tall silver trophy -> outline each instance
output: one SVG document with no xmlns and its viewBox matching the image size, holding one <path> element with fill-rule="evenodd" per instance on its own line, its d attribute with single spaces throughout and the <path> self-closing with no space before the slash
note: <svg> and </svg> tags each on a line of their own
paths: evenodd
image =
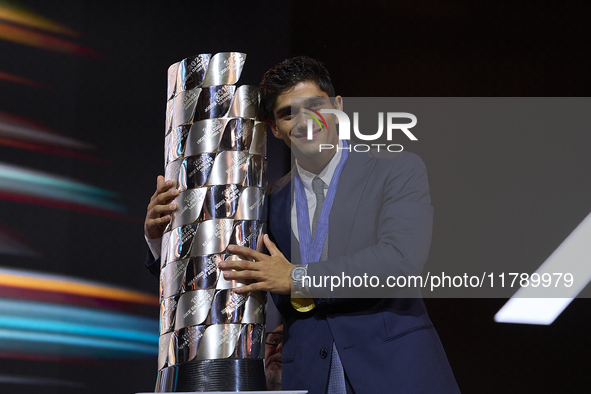
<svg viewBox="0 0 591 394">
<path fill-rule="evenodd" d="M 234 52 L 203 54 L 190 57 L 172 65 L 168 71 L 168 98 L 166 111 L 165 162 L 165 178 L 174 181 L 180 192 L 174 201 L 178 206 L 163 236 L 161 258 L 160 295 L 160 326 L 157 392 L 202 391 L 242 391 L 265 390 L 264 361 L 264 333 L 266 294 L 258 291 L 241 296 L 232 290 L 245 284 L 224 279 L 218 266 L 221 261 L 240 258 L 227 252 L 228 245 L 235 244 L 261 251 L 265 217 L 263 205 L 266 191 L 266 124 L 255 121 L 259 100 L 259 90 L 253 86 L 236 86 L 244 65 L 246 54 Z"/>
</svg>

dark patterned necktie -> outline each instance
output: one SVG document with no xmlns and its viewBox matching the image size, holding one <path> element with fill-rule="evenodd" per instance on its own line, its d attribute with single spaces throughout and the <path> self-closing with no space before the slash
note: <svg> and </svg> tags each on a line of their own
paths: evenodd
<svg viewBox="0 0 591 394">
<path fill-rule="evenodd" d="M 312 228 L 312 237 L 314 237 L 315 231 L 318 223 L 325 197 L 324 192 L 326 185 L 319 177 L 315 177 L 312 182 L 312 189 L 315 194 L 316 198 L 316 207 L 313 215 Z M 328 257 L 328 232 L 323 245 L 320 261 L 325 261 Z"/>
</svg>

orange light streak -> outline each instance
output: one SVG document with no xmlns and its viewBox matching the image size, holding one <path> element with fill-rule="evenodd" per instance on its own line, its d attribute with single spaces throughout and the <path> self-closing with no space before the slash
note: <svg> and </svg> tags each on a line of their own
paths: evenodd
<svg viewBox="0 0 591 394">
<path fill-rule="evenodd" d="M 39 82 L 8 73 L 0 72 L 0 80 L 2 80 L 19 84 L 37 87 L 47 88 L 50 86 Z"/>
<path fill-rule="evenodd" d="M 42 16 L 30 12 L 21 7 L 17 8 L 13 5 L 5 4 L 0 6 L 0 19 L 10 22 L 47 31 L 64 35 L 74 36 L 74 37 L 78 36 L 78 32 Z"/>
<path fill-rule="evenodd" d="M 42 33 L 5 23 L 0 22 L 0 38 L 8 41 L 52 51 L 89 57 L 104 59 L 105 55 L 91 49 L 70 41 L 52 36 L 46 33 Z"/>
<path fill-rule="evenodd" d="M 158 297 L 141 292 L 85 283 L 69 280 L 37 277 L 31 276 L 1 273 L 0 276 L 0 286 L 23 288 L 35 290 L 55 292 L 107 299 L 137 303 L 149 305 L 158 305 Z"/>
</svg>

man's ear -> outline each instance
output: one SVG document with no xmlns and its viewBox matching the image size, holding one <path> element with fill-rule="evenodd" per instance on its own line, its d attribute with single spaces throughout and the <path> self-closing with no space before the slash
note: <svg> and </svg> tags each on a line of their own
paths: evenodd
<svg viewBox="0 0 591 394">
<path fill-rule="evenodd" d="M 273 134 L 276 138 L 281 139 L 282 139 L 280 134 L 273 120 L 269 119 L 268 118 L 266 122 L 269 127 L 270 127 Z"/>
<path fill-rule="evenodd" d="M 336 109 L 342 111 L 343 109 L 343 101 L 341 96 L 336 96 L 334 99 L 334 109 Z M 335 116 L 335 123 L 337 124 L 339 123 L 338 118 L 339 117 Z"/>
</svg>

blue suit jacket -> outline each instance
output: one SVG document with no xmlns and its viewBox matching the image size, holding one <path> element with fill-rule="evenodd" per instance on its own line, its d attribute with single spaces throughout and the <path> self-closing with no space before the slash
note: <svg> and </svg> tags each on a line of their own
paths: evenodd
<svg viewBox="0 0 591 394">
<path fill-rule="evenodd" d="M 423 301 L 419 298 L 349 299 L 316 299 L 317 307 L 306 313 L 297 312 L 291 305 L 289 296 L 272 295 L 285 320 L 284 332 L 282 389 L 308 389 L 310 394 L 325 394 L 328 380 L 333 340 L 336 345 L 344 367 L 349 386 L 357 393 L 458 393 L 459 391 L 438 336 L 427 314 Z M 386 153 L 377 158 L 374 154 L 351 152 L 342 173 L 329 219 L 329 257 L 326 261 L 311 263 L 308 267 L 308 276 L 331 275 L 377 270 L 386 275 L 412 275 L 420 273 L 427 258 L 431 238 L 433 209 L 431 205 L 425 166 L 419 157 L 411 153 Z M 300 263 L 299 243 L 291 231 L 290 212 L 292 202 L 291 173 L 273 185 L 268 196 L 268 232 L 284 255 L 294 264 Z"/>
</svg>

